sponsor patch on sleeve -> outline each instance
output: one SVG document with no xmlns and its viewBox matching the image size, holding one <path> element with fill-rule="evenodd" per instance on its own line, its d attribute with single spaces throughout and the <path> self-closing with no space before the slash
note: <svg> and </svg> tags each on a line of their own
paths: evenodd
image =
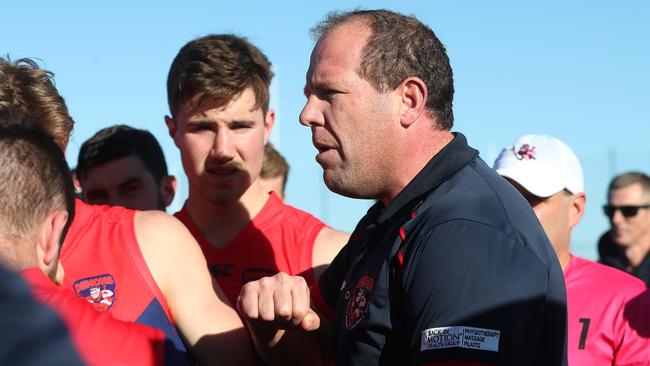
<svg viewBox="0 0 650 366">
<path fill-rule="evenodd" d="M 421 351 L 446 348 L 462 348 L 498 352 L 499 348 L 500 331 L 496 330 L 462 326 L 447 326 L 427 329 L 422 331 L 421 342 Z"/>
</svg>

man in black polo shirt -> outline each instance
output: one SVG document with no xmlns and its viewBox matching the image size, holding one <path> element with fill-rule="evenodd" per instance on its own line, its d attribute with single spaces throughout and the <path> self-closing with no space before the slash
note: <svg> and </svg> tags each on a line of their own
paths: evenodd
<svg viewBox="0 0 650 366">
<path fill-rule="evenodd" d="M 310 292 L 314 305 L 333 324 L 319 328 L 322 354 L 329 357 L 333 343 L 336 364 L 566 365 L 566 298 L 561 268 L 539 222 L 523 197 L 484 163 L 462 134 L 449 132 L 453 124 L 453 84 L 451 68 L 444 47 L 429 28 L 416 19 L 387 11 L 357 11 L 330 15 L 313 32 L 319 37 L 312 54 L 305 87 L 307 102 L 299 118 L 302 124 L 311 127 L 313 142 L 318 151 L 316 160 L 323 168 L 324 181 L 331 190 L 348 197 L 380 199 L 358 225 L 346 247 L 341 251 Z M 294 347 L 295 331 L 317 329 L 321 318 L 309 307 L 307 287 L 301 279 L 280 274 L 244 286 L 238 303 L 254 334 L 256 345 L 267 361 L 281 363 L 289 356 L 299 356 L 307 347 Z M 297 344 L 303 345 L 312 338 L 303 337 Z M 286 332 L 281 329 L 295 325 L 298 329 Z M 333 328 L 333 339 L 326 334 Z"/>
</svg>

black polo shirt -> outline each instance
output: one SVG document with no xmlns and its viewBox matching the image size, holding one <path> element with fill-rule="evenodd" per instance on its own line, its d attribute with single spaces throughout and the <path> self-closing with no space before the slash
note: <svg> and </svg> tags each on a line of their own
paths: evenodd
<svg viewBox="0 0 650 366">
<path fill-rule="evenodd" d="M 566 297 L 562 271 L 555 254 L 530 206 L 516 190 L 478 157 L 478 152 L 468 146 L 464 135 L 457 133 L 451 143 L 441 150 L 385 209 L 381 203 L 374 205 L 356 227 L 347 246 L 341 251 L 321 277 L 313 295 L 315 304 L 326 312 L 335 308 L 336 359 L 338 365 L 413 364 L 441 360 L 469 360 L 501 365 L 566 365 Z"/>
<path fill-rule="evenodd" d="M 650 255 L 646 255 L 639 265 L 630 272 L 628 272 L 629 261 L 625 255 L 624 249 L 618 245 L 612 240 L 611 231 L 608 231 L 600 237 L 598 244 L 599 258 L 600 263 L 610 266 L 629 273 L 645 282 L 647 286 L 650 286 Z"/>
</svg>

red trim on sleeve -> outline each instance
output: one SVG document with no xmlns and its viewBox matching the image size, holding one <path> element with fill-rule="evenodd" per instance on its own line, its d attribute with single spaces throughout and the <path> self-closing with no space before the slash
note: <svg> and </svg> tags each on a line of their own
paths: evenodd
<svg viewBox="0 0 650 366">
<path fill-rule="evenodd" d="M 399 262 L 399 263 L 402 267 L 404 264 L 404 255 L 402 249 L 400 248 L 397 253 L 397 258 Z"/>
<path fill-rule="evenodd" d="M 310 287 L 310 294 L 312 302 L 316 307 L 321 314 L 331 322 L 335 321 L 336 316 L 335 311 L 325 300 L 322 296 L 320 291 L 320 287 L 318 281 L 313 283 Z"/>
</svg>

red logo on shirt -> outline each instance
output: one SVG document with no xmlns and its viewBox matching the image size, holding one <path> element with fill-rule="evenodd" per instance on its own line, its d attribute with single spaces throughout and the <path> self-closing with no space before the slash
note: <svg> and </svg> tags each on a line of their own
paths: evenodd
<svg viewBox="0 0 650 366">
<path fill-rule="evenodd" d="M 345 296 L 348 298 L 348 302 L 346 310 L 345 323 L 347 329 L 351 330 L 364 320 L 367 316 L 369 307 L 369 299 L 374 287 L 375 279 L 365 274 L 357 283 L 353 291 L 351 296 Z"/>
<path fill-rule="evenodd" d="M 511 150 L 515 155 L 518 160 L 535 160 L 536 150 L 535 146 L 532 146 L 532 147 L 528 144 L 522 144 L 518 151 L 515 151 L 514 145 Z"/>
<path fill-rule="evenodd" d="M 77 281 L 73 283 L 73 289 L 78 296 L 92 304 L 98 311 L 106 311 L 111 309 L 116 299 L 116 284 L 111 274 L 104 274 L 96 276 L 85 278 Z"/>
</svg>

